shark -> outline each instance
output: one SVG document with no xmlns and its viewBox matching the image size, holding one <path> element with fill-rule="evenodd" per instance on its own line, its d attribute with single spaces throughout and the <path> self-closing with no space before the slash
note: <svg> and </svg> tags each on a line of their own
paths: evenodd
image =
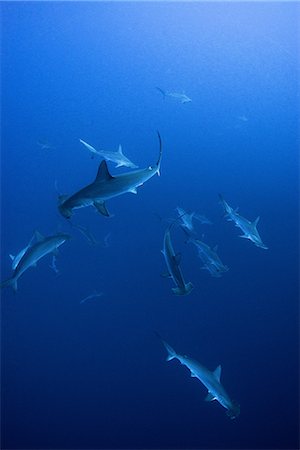
<svg viewBox="0 0 300 450">
<path fill-rule="evenodd" d="M 39 140 L 38 139 L 37 144 L 42 150 L 48 150 L 55 149 L 55 147 L 53 145 L 46 141 Z"/>
<path fill-rule="evenodd" d="M 80 143 L 82 143 L 85 147 L 87 149 L 91 152 L 92 155 L 90 156 L 93 158 L 96 156 L 94 155 L 99 155 L 99 152 L 92 146 L 81 139 L 79 139 Z"/>
<path fill-rule="evenodd" d="M 176 359 L 190 371 L 191 377 L 196 378 L 205 386 L 208 391 L 205 401 L 209 402 L 215 400 L 223 407 L 226 409 L 226 414 L 230 419 L 234 419 L 238 417 L 240 413 L 240 405 L 231 399 L 222 385 L 220 380 L 221 376 L 221 364 L 213 371 L 209 370 L 197 361 L 188 356 L 179 354 L 165 341 L 157 334 L 168 353 L 166 360 L 169 361 Z"/>
<path fill-rule="evenodd" d="M 162 276 L 171 278 L 176 286 L 175 288 L 172 288 L 172 292 L 176 295 L 186 295 L 190 293 L 193 289 L 193 285 L 191 282 L 185 283 L 181 269 L 179 265 L 181 258 L 181 254 L 179 253 L 175 254 L 172 243 L 171 238 L 170 232 L 171 228 L 174 223 L 172 223 L 167 229 L 164 234 L 163 247 L 161 251 L 164 257 L 167 266 L 168 272 Z"/>
<path fill-rule="evenodd" d="M 124 155 L 122 148 L 120 144 L 117 151 L 113 151 L 97 150 L 92 146 L 84 141 L 80 139 L 79 140 L 92 154 L 92 158 L 96 155 L 101 157 L 106 160 L 109 161 L 116 163 L 116 168 L 121 167 L 126 167 L 134 169 L 138 168 L 138 166 L 132 162 L 129 158 Z"/>
<path fill-rule="evenodd" d="M 162 156 L 162 141 L 159 132 L 157 132 L 159 141 L 159 156 L 155 165 L 142 169 L 132 171 L 117 175 L 111 175 L 109 171 L 105 159 L 100 163 L 95 180 L 90 184 L 84 187 L 77 192 L 70 196 L 64 195 L 60 195 L 58 199 L 58 208 L 63 217 L 68 219 L 72 217 L 73 210 L 89 206 L 94 206 L 99 213 L 107 217 L 111 216 L 106 207 L 105 201 L 118 196 L 128 193 L 137 194 L 137 188 L 142 185 L 156 174 L 160 175 L 160 168 Z"/>
<path fill-rule="evenodd" d="M 39 260 L 48 254 L 57 254 L 57 249 L 65 242 L 70 239 L 70 235 L 64 233 L 60 233 L 45 237 L 36 230 L 29 243 L 13 260 L 12 266 L 13 268 L 13 276 L 0 284 L 0 288 L 11 286 L 15 292 L 17 289 L 17 283 L 22 274 L 30 267 L 35 267 Z"/>
<path fill-rule="evenodd" d="M 81 225 L 72 224 L 72 228 L 73 227 L 79 231 L 86 239 L 89 243 L 90 245 L 95 246 L 101 243 L 99 242 L 93 234 L 92 234 L 88 228 Z"/>
<path fill-rule="evenodd" d="M 214 277 L 221 277 L 223 273 L 228 272 L 229 268 L 223 264 L 220 258 L 217 253 L 218 246 L 216 245 L 213 249 L 205 243 L 199 239 L 189 238 L 188 241 L 194 244 L 197 248 L 199 257 L 202 261 L 204 265 L 202 268 L 209 271 L 210 275 Z"/>
<path fill-rule="evenodd" d="M 221 203 L 224 209 L 225 215 L 228 221 L 233 221 L 236 227 L 240 228 L 244 234 L 239 237 L 247 239 L 252 242 L 258 247 L 265 249 L 269 249 L 263 242 L 261 238 L 257 229 L 257 225 L 259 221 L 260 217 L 258 216 L 253 223 L 242 216 L 238 212 L 238 208 L 234 209 L 226 202 L 221 194 L 219 194 L 220 203 Z"/>
<path fill-rule="evenodd" d="M 190 233 L 195 233 L 195 231 L 193 223 L 193 219 L 195 219 L 201 222 L 201 224 L 211 224 L 211 221 L 204 216 L 205 215 L 200 215 L 195 212 L 189 213 L 185 212 L 182 208 L 177 206 L 176 209 L 177 212 L 179 217 L 178 218 L 180 217 L 182 222 L 181 225 L 182 228 Z"/>
<path fill-rule="evenodd" d="M 192 99 L 188 97 L 185 93 L 181 93 L 175 92 L 165 91 L 162 89 L 158 87 L 155 88 L 162 94 L 164 98 L 169 97 L 173 98 L 177 100 L 182 104 L 192 102 Z"/>
</svg>

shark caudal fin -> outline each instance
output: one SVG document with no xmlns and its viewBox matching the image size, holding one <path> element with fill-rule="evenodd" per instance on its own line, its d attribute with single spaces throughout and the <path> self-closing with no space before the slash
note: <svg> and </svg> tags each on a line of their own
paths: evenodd
<svg viewBox="0 0 300 450">
<path fill-rule="evenodd" d="M 7 287 L 12 287 L 15 293 L 16 291 L 17 293 L 17 280 L 13 277 L 9 279 L 1 283 L 0 282 L 0 287 L 1 289 Z"/>
<path fill-rule="evenodd" d="M 155 331 L 155 333 L 157 337 L 161 342 L 164 346 L 168 353 L 168 355 L 166 359 L 167 361 L 171 361 L 171 360 L 176 358 L 177 356 L 177 354 L 173 348 L 165 341 L 163 339 L 158 332 Z"/>
</svg>

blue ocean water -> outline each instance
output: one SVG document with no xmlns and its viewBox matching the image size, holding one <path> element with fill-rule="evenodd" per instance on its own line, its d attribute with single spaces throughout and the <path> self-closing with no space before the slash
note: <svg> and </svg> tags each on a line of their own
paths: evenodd
<svg viewBox="0 0 300 450">
<path fill-rule="evenodd" d="M 35 229 L 46 236 L 63 230 L 73 237 L 61 247 L 56 262 L 59 274 L 50 269 L 51 257 L 47 256 L 20 278 L 16 295 L 11 288 L 2 290 L 1 448 L 6 449 L 110 448 L 299 449 L 299 348 L 298 344 L 299 246 L 299 6 L 295 3 L 194 3 L 2 2 L 1 281 L 11 276 L 10 253 L 15 254 L 27 245 Z M 79 142 L 81 138 L 97 148 L 116 150 L 121 142 L 125 154 L 142 168 L 155 163 L 159 154 L 156 129 L 160 131 L 163 143 L 162 171 L 138 189 L 138 195 L 127 194 L 106 202 L 113 217 L 108 220 L 90 208 L 76 210 L 71 223 L 86 227 L 101 243 L 94 246 L 57 211 L 57 191 L 70 195 L 95 179 L 100 159 L 92 158 Z M 172 227 L 173 248 L 182 254 L 181 266 L 185 279 L 195 285 L 189 296 L 179 297 L 172 294 L 173 281 L 160 276 L 166 266 L 161 252 L 164 232 L 177 206 L 208 216 L 212 225 L 195 224 L 200 239 L 218 248 L 219 256 L 231 270 L 216 279 L 203 270 L 194 246 L 185 243 L 185 236 L 179 228 Z M 190 355 L 211 370 L 222 364 L 222 383 L 231 397 L 240 403 L 241 415 L 231 421 L 217 402 L 204 402 L 207 391 L 178 361 L 165 362 L 166 352 L 155 335 L 155 330 L 180 353 Z M 260 249 L 238 235 L 242 233 L 224 218 L 218 196 L 219 192 L 251 222 L 260 215 L 258 229 L 269 250 Z M 185 93 L 193 100 L 185 105 L 156 91 L 157 86 L 166 91 Z M 108 163 L 112 175 L 128 171 Z M 103 296 L 80 302 L 95 291 Z"/>
</svg>

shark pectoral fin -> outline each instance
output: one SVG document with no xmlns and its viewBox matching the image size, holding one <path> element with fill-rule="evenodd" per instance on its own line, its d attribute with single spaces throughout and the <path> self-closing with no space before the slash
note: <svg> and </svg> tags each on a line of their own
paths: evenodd
<svg viewBox="0 0 300 450">
<path fill-rule="evenodd" d="M 104 202 L 96 202 L 95 200 L 94 205 L 98 212 L 107 217 L 111 216 L 110 215 L 108 211 Z"/>
<path fill-rule="evenodd" d="M 53 256 L 55 257 L 59 255 L 59 251 L 58 248 L 55 248 L 52 252 Z"/>
<path fill-rule="evenodd" d="M 137 194 L 137 190 L 135 187 L 131 189 L 128 191 L 130 193 Z"/>
<path fill-rule="evenodd" d="M 210 402 L 208 401 L 212 401 L 216 399 L 213 394 L 212 395 L 209 391 L 206 397 L 205 396 L 205 401 Z"/>
<path fill-rule="evenodd" d="M 241 235 L 238 237 L 242 238 L 249 239 L 249 236 L 245 235 Z"/>
<path fill-rule="evenodd" d="M 13 261 L 15 258 L 15 256 L 11 254 L 9 254 L 10 259 Z"/>
<path fill-rule="evenodd" d="M 161 277 L 166 278 L 171 278 L 172 277 L 170 273 L 168 272 L 164 272 L 166 273 L 161 273 Z"/>
<path fill-rule="evenodd" d="M 11 278 L 5 281 L 0 283 L 0 287 L 1 289 L 7 287 L 11 286 L 15 293 L 16 291 L 17 293 L 17 280 L 15 278 Z"/>
<path fill-rule="evenodd" d="M 221 372 L 221 365 L 219 365 L 214 371 L 213 373 L 216 379 L 220 382 Z"/>
<path fill-rule="evenodd" d="M 109 172 L 107 164 L 105 160 L 104 160 L 100 163 L 95 181 L 96 182 L 101 182 L 108 181 L 114 178 Z"/>
<path fill-rule="evenodd" d="M 36 241 L 39 242 L 43 241 L 45 239 L 43 235 L 38 231 L 36 230 L 34 234 Z"/>
<path fill-rule="evenodd" d="M 174 259 L 177 265 L 179 265 L 181 260 L 181 253 L 176 253 L 178 254 L 174 255 Z"/>
</svg>

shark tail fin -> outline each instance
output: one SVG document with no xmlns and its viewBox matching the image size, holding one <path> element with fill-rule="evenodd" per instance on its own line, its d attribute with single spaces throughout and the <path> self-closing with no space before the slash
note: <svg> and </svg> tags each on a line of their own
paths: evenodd
<svg viewBox="0 0 300 450">
<path fill-rule="evenodd" d="M 7 287 L 12 287 L 15 293 L 17 290 L 17 280 L 13 277 L 1 283 L 0 286 L 1 289 Z"/>
<path fill-rule="evenodd" d="M 155 88 L 162 94 L 164 99 L 165 99 L 166 95 L 166 92 L 160 88 L 158 87 Z"/>
<path fill-rule="evenodd" d="M 166 360 L 166 361 L 170 361 L 176 358 L 177 356 L 177 354 L 173 348 L 165 341 L 163 339 L 160 335 L 159 333 L 155 332 L 156 335 L 158 339 L 159 339 L 166 349 L 168 353 Z"/>
</svg>

